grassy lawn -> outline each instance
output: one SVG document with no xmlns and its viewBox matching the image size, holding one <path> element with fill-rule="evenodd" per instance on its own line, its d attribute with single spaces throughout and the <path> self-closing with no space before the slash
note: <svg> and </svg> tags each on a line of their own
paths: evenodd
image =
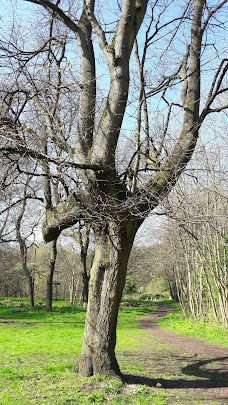
<svg viewBox="0 0 228 405">
<path fill-rule="evenodd" d="M 82 378 L 72 370 L 80 355 L 84 325 L 85 313 L 82 308 L 70 306 L 64 301 L 54 302 L 54 309 L 52 313 L 46 313 L 43 305 L 37 304 L 32 310 L 28 307 L 26 301 L 21 300 L 22 306 L 18 306 L 18 300 L 0 299 L 0 405 L 26 405 L 31 404 L 44 405 L 75 405 L 99 403 L 115 405 L 122 404 L 140 405 L 149 404 L 160 405 L 185 403 L 184 392 L 180 390 L 176 393 L 172 390 L 159 389 L 142 385 L 130 384 L 125 386 L 119 381 L 99 376 L 88 378 Z M 117 345 L 117 357 L 123 374 L 156 378 L 173 378 L 161 364 L 156 368 L 153 362 L 161 358 L 161 353 L 170 355 L 169 348 L 152 339 L 150 334 L 138 328 L 138 320 L 156 308 L 151 306 L 141 306 L 139 307 L 121 307 L 118 324 Z M 188 402 L 192 404 L 202 403 L 197 401 Z M 151 356 L 151 364 L 146 361 Z M 210 401 L 206 404 L 216 404 Z"/>
<path fill-rule="evenodd" d="M 43 305 L 36 305 L 34 309 L 29 308 L 22 299 L 23 306 L 19 307 L 17 300 L 7 300 L 1 299 L 0 304 L 0 405 L 27 404 L 73 404 L 108 403 L 112 404 L 121 403 L 132 403 L 132 396 L 118 393 L 123 385 L 117 381 L 98 376 L 88 379 L 82 378 L 72 370 L 80 355 L 84 325 L 85 313 L 80 307 L 69 306 L 63 301 L 54 302 L 54 313 L 45 313 Z M 140 343 L 144 336 L 144 332 L 138 329 L 137 322 L 142 316 L 151 311 L 151 308 L 121 308 L 120 313 L 117 349 L 120 353 L 127 349 L 132 355 L 139 349 Z M 132 364 L 128 367 L 123 365 L 124 372 L 130 373 L 134 371 L 142 372 L 143 367 Z M 145 396 L 145 392 L 143 391 L 135 394 L 137 404 L 138 397 Z"/>
</svg>

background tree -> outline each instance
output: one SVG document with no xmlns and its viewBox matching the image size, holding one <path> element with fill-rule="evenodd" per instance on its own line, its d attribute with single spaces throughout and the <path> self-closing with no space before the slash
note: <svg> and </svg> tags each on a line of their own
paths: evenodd
<svg viewBox="0 0 228 405">
<path fill-rule="evenodd" d="M 79 220 L 78 228 L 69 233 L 68 231 L 65 236 L 70 236 L 76 243 L 79 249 L 79 255 L 80 259 L 79 272 L 81 274 L 82 284 L 83 285 L 81 297 L 84 309 L 86 309 L 88 303 L 89 281 L 89 272 L 87 263 L 90 238 L 90 229 L 87 224 L 86 224 Z M 76 274 L 72 273 L 71 292 L 71 296 L 70 300 L 73 305 L 76 297 L 76 291 L 77 289 L 75 283 L 75 275 Z M 77 284 L 80 282 L 77 280 Z"/>
<path fill-rule="evenodd" d="M 21 212 L 19 214 L 16 220 L 16 239 L 19 245 L 20 250 L 21 262 L 22 268 L 27 280 L 28 286 L 28 293 L 30 306 L 33 307 L 34 305 L 34 277 L 33 268 L 30 269 L 28 265 L 28 248 L 27 241 L 30 235 L 29 234 L 27 238 L 22 235 L 21 228 L 22 222 L 26 207 L 26 197 L 25 199 L 28 184 L 29 182 L 29 178 L 27 178 L 26 185 L 25 184 L 24 198 L 22 204 Z"/>
<path fill-rule="evenodd" d="M 166 274 L 167 265 L 166 256 L 163 251 L 166 249 L 165 244 L 163 239 L 159 243 L 155 243 L 150 246 L 134 246 L 131 252 L 128 264 L 127 278 L 133 279 L 137 288 L 137 293 L 147 296 L 154 297 L 157 295 L 167 294 L 169 291 L 169 287 L 168 280 Z"/>
<path fill-rule="evenodd" d="M 221 144 L 216 150 L 203 146 L 198 150 L 187 173 L 181 180 L 169 199 L 169 212 L 176 219 L 170 221 L 166 237 L 171 249 L 167 249 L 168 277 L 174 282 L 185 316 L 189 313 L 193 316 L 204 320 L 214 318 L 227 326 L 227 306 L 228 302 L 227 281 L 227 213 L 227 193 L 226 189 L 227 167 L 226 163 L 227 157 L 224 152 L 224 143 L 221 138 Z M 197 158 L 200 154 L 201 159 L 200 164 Z M 204 170 L 202 170 L 202 160 L 204 160 Z"/>
<path fill-rule="evenodd" d="M 5 297 L 22 297 L 26 294 L 25 277 L 23 272 L 21 268 L 20 258 L 20 254 L 17 249 L 13 248 L 14 247 L 9 248 L 8 242 L 7 244 L 1 244 L 0 255 L 0 296 Z"/>
</svg>

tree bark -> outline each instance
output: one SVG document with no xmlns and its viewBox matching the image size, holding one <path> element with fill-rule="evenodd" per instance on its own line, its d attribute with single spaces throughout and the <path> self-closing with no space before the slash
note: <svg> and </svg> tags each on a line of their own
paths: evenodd
<svg viewBox="0 0 228 405">
<path fill-rule="evenodd" d="M 28 287 L 29 303 L 30 307 L 34 307 L 34 279 L 30 276 L 27 277 Z"/>
<path fill-rule="evenodd" d="M 89 287 L 89 296 L 83 343 L 81 359 L 79 365 L 79 371 L 82 376 L 91 376 L 97 374 L 103 374 L 115 376 L 121 376 L 120 369 L 115 355 L 116 337 L 116 331 L 118 311 L 126 276 L 127 264 L 137 227 L 133 221 L 128 221 L 124 226 L 120 226 L 115 223 L 109 223 L 105 230 L 95 230 L 96 244 L 95 254 L 91 271 Z"/>
<path fill-rule="evenodd" d="M 69 286 L 70 301 L 70 305 L 75 305 L 76 297 L 77 285 L 75 285 L 75 269 L 73 269 L 71 276 L 71 278 Z"/>
<path fill-rule="evenodd" d="M 53 277 L 54 273 L 55 265 L 57 254 L 57 241 L 55 238 L 55 240 L 51 242 L 50 258 L 49 265 L 49 272 L 47 277 L 47 281 L 46 300 L 46 310 L 47 312 L 51 312 L 52 311 L 53 291 Z"/>
<path fill-rule="evenodd" d="M 81 251 L 81 256 L 82 272 L 83 288 L 82 292 L 82 296 L 83 308 L 86 309 L 87 309 L 88 302 L 89 284 L 89 277 L 87 273 L 87 251 L 86 253 L 82 253 Z"/>
<path fill-rule="evenodd" d="M 80 221 L 79 225 L 79 229 L 78 233 L 80 246 L 80 259 L 81 273 L 83 284 L 82 297 L 83 309 L 87 309 L 88 300 L 89 282 L 89 276 L 87 272 L 87 256 L 89 244 L 89 240 L 90 228 L 87 224 L 83 223 Z"/>
<path fill-rule="evenodd" d="M 20 244 L 21 262 L 23 271 L 27 280 L 28 291 L 29 303 L 30 307 L 34 307 L 34 280 L 33 276 L 27 266 L 27 246 L 26 248 L 25 243 L 22 239 L 19 243 Z"/>
<path fill-rule="evenodd" d="M 16 239 L 19 245 L 20 251 L 21 263 L 23 271 L 25 275 L 27 281 L 28 287 L 29 305 L 34 308 L 34 276 L 32 271 L 28 268 L 27 261 L 27 257 L 28 249 L 26 243 L 26 238 L 22 236 L 21 231 L 22 222 L 26 207 L 26 199 L 24 199 L 21 211 L 16 221 Z M 26 191 L 27 185 L 29 181 L 29 178 L 27 178 L 26 188 L 25 188 L 24 193 L 25 195 Z"/>
<path fill-rule="evenodd" d="M 177 285 L 175 281 L 170 281 L 169 284 L 169 288 L 171 297 L 174 302 L 179 302 L 179 297 Z"/>
</svg>

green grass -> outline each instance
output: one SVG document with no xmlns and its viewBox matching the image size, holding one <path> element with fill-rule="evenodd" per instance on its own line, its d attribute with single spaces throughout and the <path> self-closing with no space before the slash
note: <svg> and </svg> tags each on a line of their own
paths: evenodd
<svg viewBox="0 0 228 405">
<path fill-rule="evenodd" d="M 227 331 L 224 327 L 217 323 L 208 322 L 204 322 L 197 319 L 191 318 L 185 319 L 181 310 L 178 305 L 173 304 L 176 306 L 176 310 L 170 313 L 165 317 L 164 317 L 159 320 L 159 325 L 163 328 L 174 332 L 180 334 L 197 338 L 201 339 L 207 342 L 223 346 L 228 347 L 228 335 Z"/>
<path fill-rule="evenodd" d="M 106 403 L 108 398 L 109 403 L 131 403 L 132 398 L 129 394 L 123 395 L 119 393 L 121 384 L 106 378 L 97 376 L 89 379 L 81 378 L 78 374 L 73 372 L 73 368 L 80 356 L 84 324 L 85 313 L 81 307 L 68 306 L 65 301 L 55 301 L 52 313 L 46 313 L 43 305 L 37 305 L 33 308 L 29 308 L 25 300 L 9 300 L 0 299 L 0 405 L 27 404 L 75 404 Z M 120 354 L 126 348 L 130 352 L 135 354 L 145 333 L 137 328 L 138 320 L 144 315 L 151 311 L 151 308 L 120 308 L 119 331 L 117 341 L 117 350 Z M 130 373 L 132 369 L 125 366 L 125 371 Z M 138 404 L 137 392 L 133 396 Z M 100 389 L 101 380 L 104 388 Z M 140 367 L 136 370 L 140 373 Z M 119 402 L 115 402 L 117 397 Z"/>
<path fill-rule="evenodd" d="M 44 304 L 36 303 L 35 308 L 28 308 L 26 300 L 19 300 L 7 299 L 0 299 L 0 405 L 43 405 L 82 405 L 97 403 L 116 405 L 122 404 L 137 405 L 151 404 L 156 405 L 185 404 L 185 395 L 184 391 L 159 389 L 142 385 L 132 384 L 125 386 L 119 381 L 98 375 L 91 378 L 83 378 L 72 370 L 79 359 L 81 348 L 84 324 L 85 314 L 81 307 L 69 306 L 66 301 L 54 301 L 53 313 L 45 313 Z M 141 318 L 149 313 L 155 308 L 145 303 L 141 306 L 127 307 L 121 307 L 118 321 L 117 340 L 117 357 L 123 373 L 142 377 L 168 379 L 177 378 L 170 374 L 166 367 L 166 359 L 161 361 L 161 355 L 170 356 L 169 348 L 164 344 L 160 343 L 147 332 L 138 328 L 138 323 Z M 198 402 L 189 400 L 189 404 L 197 404 Z M 208 401 L 207 405 L 216 403 Z M 188 378 L 193 379 L 194 375 Z M 165 367 L 161 362 L 165 362 Z"/>
</svg>

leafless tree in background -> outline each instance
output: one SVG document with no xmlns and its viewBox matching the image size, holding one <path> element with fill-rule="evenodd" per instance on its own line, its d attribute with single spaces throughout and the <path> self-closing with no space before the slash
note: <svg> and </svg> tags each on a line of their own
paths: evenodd
<svg viewBox="0 0 228 405">
<path fill-rule="evenodd" d="M 219 147 L 210 149 L 200 148 L 192 162 L 192 166 L 178 184 L 170 198 L 169 212 L 176 219 L 171 221 L 167 235 L 171 249 L 167 253 L 167 262 L 168 278 L 172 274 L 184 314 L 186 315 L 190 312 L 193 316 L 204 320 L 213 318 L 227 326 L 228 301 L 227 278 L 227 266 L 228 262 L 227 249 L 227 220 L 228 200 L 226 183 L 227 175 L 227 158 L 224 147 L 224 141 Z M 202 160 L 196 160 L 199 155 Z M 202 161 L 204 161 L 203 168 L 202 170 Z"/>
</svg>

